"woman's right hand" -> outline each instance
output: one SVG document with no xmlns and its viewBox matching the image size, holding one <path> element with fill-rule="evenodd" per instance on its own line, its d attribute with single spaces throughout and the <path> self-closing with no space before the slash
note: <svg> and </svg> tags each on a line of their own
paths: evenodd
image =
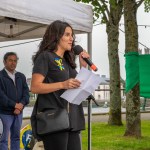
<svg viewBox="0 0 150 150">
<path fill-rule="evenodd" d="M 69 79 L 63 82 L 64 89 L 72 89 L 80 87 L 81 82 L 79 80 L 72 78 Z"/>
</svg>

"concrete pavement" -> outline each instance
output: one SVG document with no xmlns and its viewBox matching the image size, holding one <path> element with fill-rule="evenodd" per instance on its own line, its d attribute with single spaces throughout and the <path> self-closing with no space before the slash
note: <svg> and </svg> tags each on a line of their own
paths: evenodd
<svg viewBox="0 0 150 150">
<path fill-rule="evenodd" d="M 107 122 L 109 117 L 108 113 L 102 113 L 100 114 L 95 114 L 91 116 L 91 122 Z M 145 111 L 147 112 L 141 112 L 141 120 L 150 120 L 150 111 Z M 23 127 L 28 124 L 30 123 L 30 119 L 23 119 L 23 124 L 22 125 Z M 126 118 L 126 114 L 124 113 L 122 113 L 122 119 L 124 122 Z M 86 114 L 85 117 L 86 122 L 88 122 L 88 117 Z"/>
</svg>

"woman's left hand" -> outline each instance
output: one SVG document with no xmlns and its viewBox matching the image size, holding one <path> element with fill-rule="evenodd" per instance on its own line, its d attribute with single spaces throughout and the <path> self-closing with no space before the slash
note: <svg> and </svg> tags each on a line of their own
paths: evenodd
<svg viewBox="0 0 150 150">
<path fill-rule="evenodd" d="M 90 58 L 90 55 L 84 50 L 80 53 L 79 57 L 80 65 L 81 68 L 82 66 L 86 68 L 87 64 L 83 58 Z"/>
</svg>

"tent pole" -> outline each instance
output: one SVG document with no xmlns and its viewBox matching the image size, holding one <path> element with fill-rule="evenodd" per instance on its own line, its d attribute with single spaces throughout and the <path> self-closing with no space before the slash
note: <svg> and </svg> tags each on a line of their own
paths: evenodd
<svg viewBox="0 0 150 150">
<path fill-rule="evenodd" d="M 91 150 L 91 122 L 92 112 L 91 114 L 92 103 L 91 99 L 88 99 L 88 150 Z M 90 55 L 92 59 L 92 32 L 88 33 L 87 41 L 88 39 L 87 43 L 89 44 L 87 44 L 88 48 L 87 47 L 88 51 L 88 52 Z"/>
</svg>

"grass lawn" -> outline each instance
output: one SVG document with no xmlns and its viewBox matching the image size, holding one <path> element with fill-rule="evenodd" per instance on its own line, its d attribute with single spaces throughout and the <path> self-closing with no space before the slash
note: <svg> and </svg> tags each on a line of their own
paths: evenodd
<svg viewBox="0 0 150 150">
<path fill-rule="evenodd" d="M 99 123 L 101 122 L 96 123 L 92 123 L 92 127 L 91 140 L 92 141 L 91 146 L 91 150 L 150 150 L 150 121 L 142 121 L 141 127 L 142 133 L 142 138 L 138 139 L 129 137 L 124 137 L 125 129 L 126 127 L 124 122 L 124 125 L 119 127 L 117 126 L 110 126 L 106 124 L 108 123 Z M 88 150 L 88 131 L 86 128 L 86 130 L 82 132 L 82 150 Z"/>
</svg>

